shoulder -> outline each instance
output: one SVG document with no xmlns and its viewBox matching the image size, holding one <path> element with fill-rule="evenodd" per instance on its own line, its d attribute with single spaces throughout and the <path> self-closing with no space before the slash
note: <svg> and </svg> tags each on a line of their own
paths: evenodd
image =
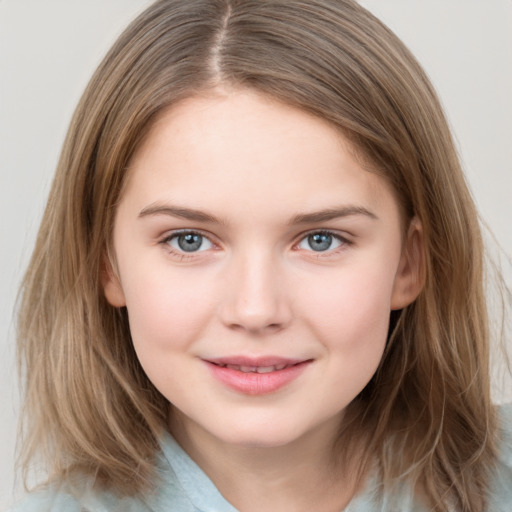
<svg viewBox="0 0 512 512">
<path fill-rule="evenodd" d="M 130 512 L 149 512 L 153 509 L 148 508 L 142 501 L 136 498 L 117 497 L 110 493 L 93 491 L 85 478 L 80 484 L 71 486 L 64 484 L 57 486 L 50 486 L 39 489 L 30 493 L 8 512 Z"/>
<path fill-rule="evenodd" d="M 186 455 L 180 456 L 181 450 L 169 435 L 164 435 L 162 441 L 162 451 L 158 457 L 156 466 L 158 484 L 154 490 L 146 495 L 128 496 L 119 496 L 107 490 L 99 490 L 94 484 L 94 478 L 86 475 L 75 476 L 72 482 L 67 481 L 43 487 L 31 492 L 8 512 L 162 512 L 170 510 L 174 512 L 196 512 L 202 508 L 195 506 L 194 499 L 187 491 L 187 484 L 193 486 L 196 494 L 200 488 L 202 496 L 204 488 L 204 482 L 194 487 L 196 472 L 184 463 L 184 469 L 179 466 L 180 459 L 186 459 Z M 222 507 L 218 510 L 229 510 L 231 509 Z M 168 459 L 174 459 L 172 465 Z M 188 461 L 188 465 L 193 465 L 192 461 Z"/>
<path fill-rule="evenodd" d="M 7 512 L 58 512 L 62 511 L 75 512 L 80 512 L 80 504 L 71 496 L 64 494 L 62 494 L 53 489 L 46 489 L 33 492 L 29 494 L 21 501 Z"/>
<path fill-rule="evenodd" d="M 512 404 L 497 406 L 499 425 L 499 439 L 497 463 L 492 476 L 491 483 L 491 489 L 489 510 L 495 512 L 509 512 L 512 501 Z"/>
<path fill-rule="evenodd" d="M 489 501 L 486 512 L 511 512 L 512 496 L 512 404 L 497 406 L 498 424 L 498 446 L 497 459 L 491 475 L 491 479 L 489 483 Z M 382 483 L 375 472 L 364 492 L 353 500 L 346 512 L 380 512 L 384 511 L 417 512 L 426 512 L 431 509 L 426 508 L 414 498 L 414 494 L 408 485 L 398 486 L 394 489 L 393 494 L 382 494 Z"/>
</svg>

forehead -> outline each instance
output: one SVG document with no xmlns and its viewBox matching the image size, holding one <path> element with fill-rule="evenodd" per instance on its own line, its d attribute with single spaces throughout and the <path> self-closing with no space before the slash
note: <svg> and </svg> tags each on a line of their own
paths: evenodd
<svg viewBox="0 0 512 512">
<path fill-rule="evenodd" d="M 225 210 L 230 206 L 257 211 L 263 208 L 275 213 L 281 210 L 305 210 L 323 207 L 328 203 L 337 203 L 356 200 L 371 205 L 378 205 L 392 193 L 385 179 L 363 169 L 350 143 L 329 123 L 303 111 L 251 91 L 219 91 L 210 95 L 193 97 L 182 101 L 162 113 L 130 163 L 129 179 L 125 193 L 138 201 L 138 206 L 154 201 L 188 201 L 194 208 L 210 208 L 222 205 Z"/>
</svg>

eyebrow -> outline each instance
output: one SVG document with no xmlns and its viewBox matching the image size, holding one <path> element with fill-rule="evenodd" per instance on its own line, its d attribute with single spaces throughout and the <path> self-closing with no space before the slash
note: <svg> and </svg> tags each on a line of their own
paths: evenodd
<svg viewBox="0 0 512 512">
<path fill-rule="evenodd" d="M 158 215 L 166 215 L 198 222 L 217 223 L 221 223 L 217 218 L 205 212 L 199 210 L 181 207 L 175 207 L 168 205 L 150 205 L 139 212 L 139 218 Z"/>
<path fill-rule="evenodd" d="M 348 205 L 337 208 L 331 208 L 309 213 L 301 213 L 294 216 L 288 223 L 289 225 L 318 223 L 349 216 L 362 215 L 374 220 L 378 219 L 377 215 L 366 208 L 361 206 Z M 150 216 L 165 215 L 185 219 L 190 221 L 221 224 L 226 224 L 214 216 L 201 210 L 175 206 L 154 204 L 143 209 L 139 214 L 139 218 Z"/>
<path fill-rule="evenodd" d="M 361 206 L 349 205 L 341 207 L 322 210 L 316 212 L 299 214 L 293 217 L 289 224 L 296 224 L 317 223 L 350 216 L 361 215 L 366 216 L 373 220 L 377 220 L 378 216 L 366 208 Z"/>
</svg>

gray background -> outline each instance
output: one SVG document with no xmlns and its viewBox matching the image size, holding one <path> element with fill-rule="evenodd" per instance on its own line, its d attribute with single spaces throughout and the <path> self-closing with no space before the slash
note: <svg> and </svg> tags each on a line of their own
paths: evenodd
<svg viewBox="0 0 512 512">
<path fill-rule="evenodd" d="M 128 21 L 148 4 L 148 0 L 0 0 L 0 403 L 2 414 L 0 425 L 0 511 L 12 502 L 14 491 L 14 458 L 16 419 L 19 403 L 16 382 L 13 309 L 18 285 L 29 258 L 59 152 L 73 110 L 87 81 L 100 59 Z M 512 86 L 512 0 L 362 0 L 363 4 L 383 20 L 405 41 L 427 70 L 439 92 L 455 134 L 463 162 L 477 203 L 484 219 L 503 248 L 501 256 L 508 285 L 512 282 L 508 259 L 512 254 Z M 498 400 L 511 399 L 500 394 Z"/>
</svg>

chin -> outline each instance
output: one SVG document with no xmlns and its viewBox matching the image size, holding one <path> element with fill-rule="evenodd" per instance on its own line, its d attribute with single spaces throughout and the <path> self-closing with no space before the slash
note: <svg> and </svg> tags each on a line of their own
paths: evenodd
<svg viewBox="0 0 512 512">
<path fill-rule="evenodd" d="M 215 428 L 215 431 L 209 430 L 212 435 L 222 440 L 224 443 L 236 446 L 252 448 L 275 448 L 287 445 L 297 440 L 306 434 L 306 430 L 298 429 L 296 425 L 287 425 L 273 423 L 261 424 L 256 423 L 249 425 L 234 425 L 220 431 Z"/>
</svg>

